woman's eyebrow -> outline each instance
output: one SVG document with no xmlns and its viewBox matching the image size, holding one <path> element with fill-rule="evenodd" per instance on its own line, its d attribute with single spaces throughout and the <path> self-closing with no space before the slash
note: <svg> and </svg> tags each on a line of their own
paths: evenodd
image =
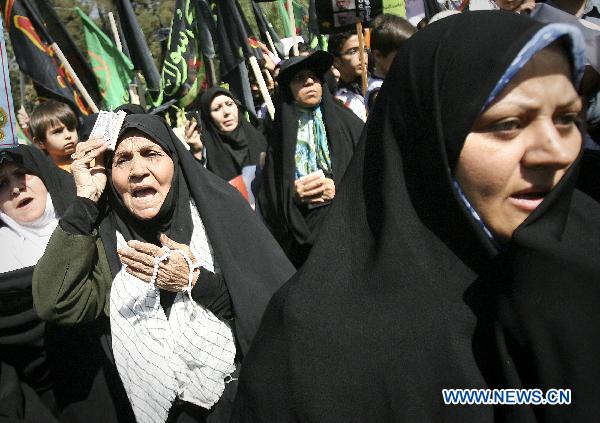
<svg viewBox="0 0 600 423">
<path fill-rule="evenodd" d="M 565 100 L 564 103 L 561 104 L 560 107 L 569 107 L 581 102 L 582 100 L 582 99 L 579 95 L 575 95 L 570 99 Z"/>
</svg>

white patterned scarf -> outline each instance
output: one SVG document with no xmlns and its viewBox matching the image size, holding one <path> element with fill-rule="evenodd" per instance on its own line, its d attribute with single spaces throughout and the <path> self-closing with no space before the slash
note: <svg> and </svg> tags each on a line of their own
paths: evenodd
<svg viewBox="0 0 600 423">
<path fill-rule="evenodd" d="M 232 331 L 229 326 L 191 299 L 187 293 L 177 293 L 168 320 L 161 306 L 159 289 L 127 273 L 124 265 L 113 281 L 110 297 L 110 316 L 113 350 L 118 371 L 138 422 L 151 423 L 165 422 L 175 397 L 208 409 L 218 401 L 224 390 L 226 380 L 235 369 L 234 361 L 236 350 Z M 215 273 L 219 273 L 204 227 L 193 200 L 190 206 L 194 228 L 190 248 L 200 266 Z M 117 231 L 117 248 L 127 246 L 123 236 Z"/>
</svg>

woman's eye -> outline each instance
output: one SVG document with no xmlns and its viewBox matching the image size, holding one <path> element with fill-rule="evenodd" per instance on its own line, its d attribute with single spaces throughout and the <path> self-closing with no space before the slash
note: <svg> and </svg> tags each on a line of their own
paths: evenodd
<svg viewBox="0 0 600 423">
<path fill-rule="evenodd" d="M 489 132 L 509 132 L 518 130 L 522 129 L 523 125 L 519 119 L 509 119 L 511 120 L 506 120 L 494 123 L 489 127 Z"/>
<path fill-rule="evenodd" d="M 160 153 L 156 151 L 152 150 L 148 150 L 142 155 L 145 157 L 152 158 L 160 156 Z"/>
<path fill-rule="evenodd" d="M 565 126 L 569 126 L 574 124 L 578 124 L 580 121 L 580 117 L 579 113 L 565 113 L 567 114 L 560 115 L 554 119 L 555 124 L 558 125 Z"/>
</svg>

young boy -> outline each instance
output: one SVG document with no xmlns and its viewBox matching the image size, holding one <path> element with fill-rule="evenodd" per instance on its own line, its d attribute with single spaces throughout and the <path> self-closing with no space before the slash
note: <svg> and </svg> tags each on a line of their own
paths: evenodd
<svg viewBox="0 0 600 423">
<path fill-rule="evenodd" d="M 371 33 L 371 48 L 375 62 L 375 69 L 369 81 L 365 100 L 368 110 L 371 110 L 373 103 L 395 57 L 397 50 L 416 30 L 408 21 L 398 16 L 389 14 L 381 14 L 373 21 Z"/>
<path fill-rule="evenodd" d="M 67 104 L 53 100 L 49 100 L 42 103 L 35 108 L 31 115 L 29 125 L 33 138 L 34 143 L 48 154 L 56 165 L 65 170 L 70 171 L 70 166 L 72 161 L 71 156 L 75 151 L 75 147 L 78 141 L 77 126 L 77 118 L 75 114 Z"/>
</svg>

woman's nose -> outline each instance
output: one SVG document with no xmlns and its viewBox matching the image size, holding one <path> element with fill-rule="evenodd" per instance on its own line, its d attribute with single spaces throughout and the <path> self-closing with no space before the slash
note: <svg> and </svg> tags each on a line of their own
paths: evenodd
<svg viewBox="0 0 600 423">
<path fill-rule="evenodd" d="M 558 170 L 570 166 L 579 153 L 581 146 L 582 138 L 577 128 L 570 129 L 568 133 L 562 133 L 556 127 L 554 123 L 550 118 L 537 123 L 532 129 L 530 139 L 523 157 L 523 163 L 528 166 L 533 167 L 543 167 Z M 576 133 L 569 132 L 576 131 Z"/>
<path fill-rule="evenodd" d="M 142 157 L 138 156 L 134 156 L 131 161 L 130 174 L 130 178 L 134 178 L 142 176 L 145 176 L 148 172 L 145 162 Z"/>
<path fill-rule="evenodd" d="M 25 182 L 19 179 L 19 180 L 14 181 L 12 185 L 11 193 L 13 197 L 17 197 L 21 192 L 25 190 L 26 186 Z"/>
</svg>

